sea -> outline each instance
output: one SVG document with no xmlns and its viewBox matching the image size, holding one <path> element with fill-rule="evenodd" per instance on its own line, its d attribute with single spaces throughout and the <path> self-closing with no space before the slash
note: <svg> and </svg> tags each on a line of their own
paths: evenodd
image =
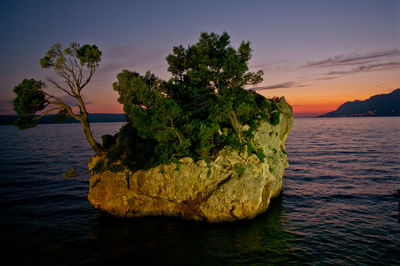
<svg viewBox="0 0 400 266">
<path fill-rule="evenodd" d="M 290 166 L 285 171 L 282 195 L 272 202 L 268 211 L 254 219 L 230 223 L 211 224 L 166 217 L 118 218 L 93 208 L 87 199 L 89 174 L 87 165 L 92 153 L 79 124 L 47 124 L 25 131 L 21 131 L 11 126 L 0 126 L 0 242 L 0 265 L 221 265 L 400 265 L 400 117 L 359 118 L 295 118 L 293 127 L 286 142 L 286 149 Z M 96 137 L 117 132 L 123 123 L 93 123 L 92 128 Z M 62 174 L 72 167 L 78 172 L 75 178 L 65 178 Z"/>
</svg>

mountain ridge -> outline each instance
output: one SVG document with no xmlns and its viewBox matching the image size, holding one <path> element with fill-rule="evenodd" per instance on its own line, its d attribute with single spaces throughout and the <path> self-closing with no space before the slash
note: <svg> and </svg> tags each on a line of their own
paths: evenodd
<svg viewBox="0 0 400 266">
<path fill-rule="evenodd" d="M 345 103 L 340 106 L 334 111 L 324 114 L 318 117 L 360 117 L 383 116 L 400 116 L 400 88 L 399 88 L 387 94 L 381 94 L 375 95 L 363 101 L 357 100 Z"/>
</svg>

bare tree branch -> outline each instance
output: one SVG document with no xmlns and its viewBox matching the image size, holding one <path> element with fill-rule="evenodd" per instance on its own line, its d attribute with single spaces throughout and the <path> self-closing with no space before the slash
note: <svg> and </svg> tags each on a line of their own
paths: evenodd
<svg viewBox="0 0 400 266">
<path fill-rule="evenodd" d="M 79 64 L 76 57 L 74 56 L 70 56 L 68 60 L 72 70 L 74 72 L 76 79 L 76 87 L 79 87 L 81 83 L 82 79 L 82 76 L 83 66 Z"/>
<path fill-rule="evenodd" d="M 90 72 L 88 77 L 83 85 L 80 86 L 78 90 L 79 92 L 79 94 L 81 90 L 89 83 L 91 79 L 94 74 L 95 70 L 95 66 L 91 66 L 90 68 Z"/>
<path fill-rule="evenodd" d="M 58 108 L 52 108 L 48 110 L 47 110 L 39 116 L 37 117 L 32 118 L 35 120 L 38 120 L 42 118 L 51 112 L 56 110 L 60 110 L 64 108 L 56 107 Z"/>
<path fill-rule="evenodd" d="M 49 103 L 61 106 L 65 108 L 70 115 L 72 117 L 79 121 L 81 121 L 81 118 L 73 113 L 72 108 L 63 101 L 60 98 L 50 94 L 44 91 L 43 91 L 45 95 L 49 98 L 55 99 L 55 100 L 59 102 L 49 102 Z"/>
<path fill-rule="evenodd" d="M 75 97 L 75 95 L 70 92 L 62 87 L 55 81 L 50 78 L 48 78 L 48 81 L 54 85 L 56 87 L 66 93 L 70 96 L 73 97 Z"/>
<path fill-rule="evenodd" d="M 65 70 L 61 68 L 56 71 L 57 74 L 64 78 L 65 83 L 69 86 L 71 92 L 74 96 L 76 93 L 76 91 L 73 82 L 72 83 L 71 77 Z"/>
</svg>

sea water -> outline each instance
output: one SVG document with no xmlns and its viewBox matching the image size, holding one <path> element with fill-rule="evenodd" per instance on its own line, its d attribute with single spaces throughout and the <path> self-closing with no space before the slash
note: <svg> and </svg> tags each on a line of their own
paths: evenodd
<svg viewBox="0 0 400 266">
<path fill-rule="evenodd" d="M 293 128 L 287 140 L 286 147 L 290 166 L 285 172 L 282 195 L 272 203 L 268 211 L 252 220 L 230 223 L 210 224 L 165 217 L 118 218 L 94 209 L 87 199 L 89 174 L 87 164 L 92 153 L 79 124 L 38 125 L 35 129 L 20 131 L 11 126 L 0 126 L 0 222 L 1 234 L 0 265 L 84 265 L 99 264 L 122 265 L 156 264 L 167 265 L 188 265 L 315 264 L 350 264 L 379 265 L 400 264 L 400 229 L 399 200 L 396 194 L 400 188 L 400 117 L 382 118 L 355 118 L 295 119 Z M 123 123 L 93 123 L 92 127 L 96 137 L 117 132 Z M 75 168 L 78 174 L 76 178 L 65 178 L 61 175 L 71 167 Z"/>
</svg>

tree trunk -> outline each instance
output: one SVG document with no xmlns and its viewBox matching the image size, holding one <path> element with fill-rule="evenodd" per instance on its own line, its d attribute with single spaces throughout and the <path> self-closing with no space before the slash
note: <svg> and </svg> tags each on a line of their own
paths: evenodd
<svg viewBox="0 0 400 266">
<path fill-rule="evenodd" d="M 101 146 L 95 139 L 92 134 L 90 127 L 90 125 L 88 119 L 88 113 L 85 104 L 82 99 L 81 95 L 77 95 L 76 99 L 77 98 L 79 102 L 80 115 L 80 121 L 82 125 L 85 135 L 91 147 L 95 152 L 96 156 L 101 156 L 105 153 L 104 152 Z"/>
<path fill-rule="evenodd" d="M 236 132 L 238 136 L 239 140 L 239 143 L 243 143 L 242 142 L 241 125 L 238 119 L 234 110 L 232 110 L 229 114 L 229 118 L 232 126 Z"/>
<path fill-rule="evenodd" d="M 82 114 L 81 119 L 81 123 L 86 137 L 92 149 L 94 150 L 96 155 L 98 156 L 102 156 L 103 154 L 103 150 L 101 146 L 95 139 L 92 134 L 88 120 L 87 114 Z"/>
<path fill-rule="evenodd" d="M 95 152 L 95 153 L 97 156 L 101 156 L 103 155 L 103 151 L 100 144 L 95 140 L 91 132 L 90 125 L 88 121 L 88 119 L 85 115 L 85 117 L 82 117 L 81 123 L 86 137 L 91 147 Z"/>
</svg>

